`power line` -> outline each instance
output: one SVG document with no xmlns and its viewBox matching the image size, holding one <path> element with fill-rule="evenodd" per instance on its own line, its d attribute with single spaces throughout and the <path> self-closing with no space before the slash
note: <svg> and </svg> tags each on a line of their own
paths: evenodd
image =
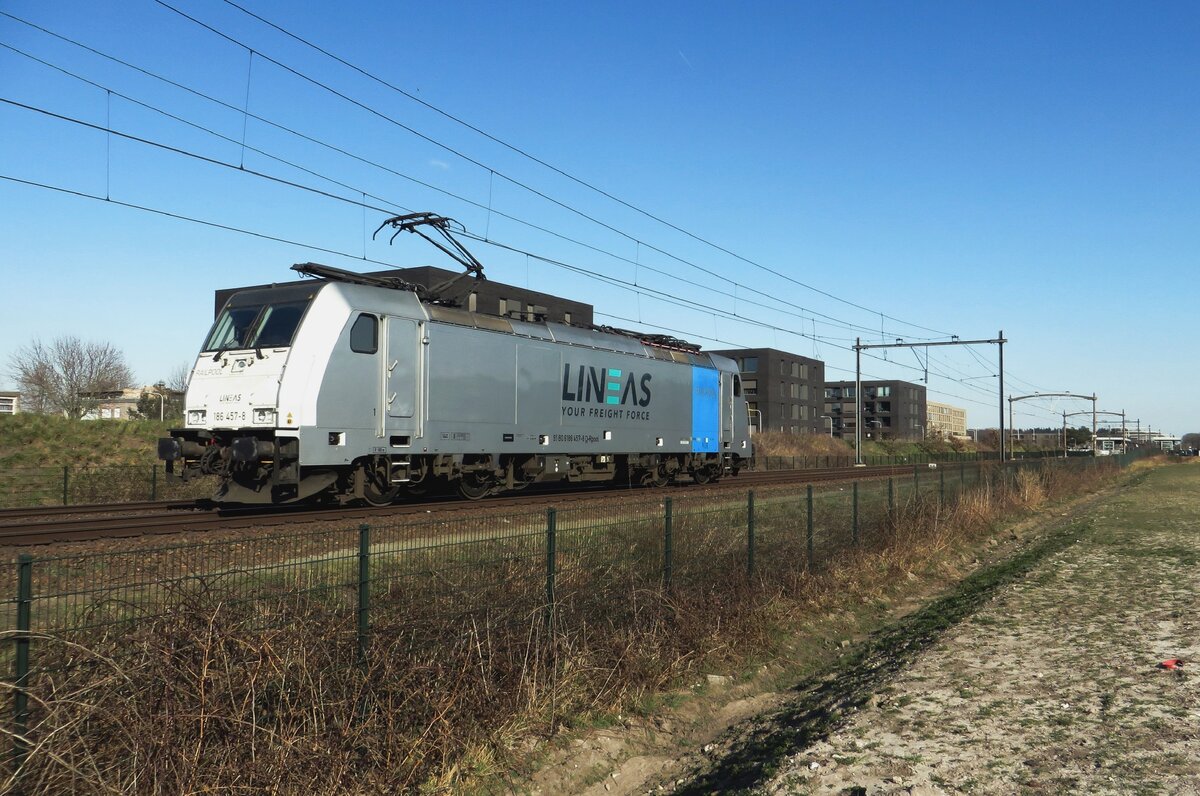
<svg viewBox="0 0 1200 796">
<path fill-rule="evenodd" d="M 225 3 L 292 39 L 312 49 L 367 78 L 519 155 L 532 161 L 567 179 L 643 216 L 740 261 L 815 292 L 861 310 L 881 315 L 904 325 L 938 334 L 947 334 L 881 313 L 794 279 L 774 269 L 756 262 L 660 217 L 550 163 L 411 93 L 367 70 L 302 37 L 231 0 L 224 0 Z M 156 0 L 160 5 L 186 16 L 162 0 Z M 512 180 L 501 174 L 504 179 Z"/>
<path fill-rule="evenodd" d="M 230 168 L 237 168 L 241 171 L 294 188 L 313 192 L 325 197 L 352 204 L 361 204 L 364 208 L 370 206 L 344 197 L 297 183 L 252 170 L 247 170 L 242 167 L 235 167 L 228 163 L 203 156 L 175 147 L 128 134 L 115 131 L 65 116 L 49 112 L 20 103 L 8 101 L 9 103 L 26 109 L 44 113 L 55 118 L 80 124 L 101 131 L 106 131 L 137 142 L 162 148 L 177 154 L 195 158 L 211 164 L 224 166 Z M 681 302 L 674 300 L 668 300 L 662 292 L 649 290 L 643 287 L 639 288 L 635 287 L 635 291 L 642 295 L 689 308 L 710 312 L 715 317 L 723 317 L 730 320 L 735 320 L 795 335 L 801 337 L 810 337 L 814 339 L 822 339 L 815 335 L 810 335 L 800 331 L 762 322 L 752 318 L 724 312 L 713 313 L 712 309 L 692 302 Z M 121 205 L 192 221 L 223 229 L 241 232 L 272 240 L 289 243 L 295 245 L 308 246 L 315 249 L 358 259 L 366 259 L 348 253 L 317 246 L 311 246 L 294 241 L 292 241 L 243 229 L 201 220 L 157 210 L 130 203 L 116 202 Z M 209 133 L 230 142 L 236 143 L 231 139 L 202 126 L 198 125 L 127 96 L 117 92 L 119 96 L 146 108 L 163 113 L 169 117 Z M 299 169 L 322 179 L 326 179 L 336 184 L 348 188 L 352 187 L 306 168 L 274 156 L 261 150 L 254 149 L 265 156 Z M 532 255 L 540 259 L 565 267 L 595 278 L 600 276 L 592 272 L 542 257 L 538 255 Z M 99 88 L 105 88 L 92 81 L 88 80 L 72 73 L 67 72 L 44 61 L 34 58 L 39 62 L 61 71 Z M 76 195 L 99 199 L 91 195 L 80 192 L 65 191 Z M 775 311 L 781 311 L 776 308 L 770 307 L 754 302 L 746 302 Z M 620 281 L 609 278 L 603 278 L 604 280 L 614 284 Z M 31 185 L 43 185 L 38 183 L 27 181 L 21 181 Z M 372 207 L 376 211 L 385 212 L 384 208 Z M 10 47 L 15 52 L 32 57 L 25 53 Z M 392 264 L 379 261 L 372 261 L 393 267 Z M 524 251 L 513 247 L 504 247 L 516 251 Z M 938 373 L 935 369 L 935 374 L 948 378 L 942 373 Z M 650 270 L 658 270 L 647 266 L 643 266 Z M 495 242 L 490 242 L 494 245 L 500 245 Z M 524 252 L 529 255 L 533 252 Z"/>
<path fill-rule="evenodd" d="M 383 213 L 391 214 L 398 209 L 409 213 L 411 209 L 394 204 L 390 207 L 380 207 L 366 204 L 365 198 L 368 194 L 364 191 L 290 161 L 278 157 L 255 147 L 242 145 L 247 149 L 352 191 L 363 196 L 363 201 L 341 196 L 249 168 L 206 156 L 178 147 L 99 125 L 6 98 L 0 97 L 0 102 L 90 129 L 111 134 L 130 141 L 157 148 L 185 157 L 192 158 L 211 165 L 219 166 L 299 190 L 305 191 L 327 198 Z M 77 79 L 149 110 L 156 112 L 230 143 L 237 144 L 235 139 L 146 103 L 128 96 L 23 52 L 0 41 L 1 46 L 26 56 Z M 576 268 L 533 253 L 476 236 L 469 236 L 479 241 L 496 245 L 566 267 Z M 743 302 L 775 312 L 779 312 L 816 323 L 816 319 L 799 316 L 759 302 L 742 299 Z M 649 266 L 642 266 L 647 270 L 655 272 L 677 281 L 686 281 L 679 277 Z M 765 325 L 752 318 L 735 314 L 728 316 L 758 325 Z M 646 289 L 640 293 L 647 296 L 651 292 L 664 296 L 669 294 Z M 714 288 L 702 285 L 695 285 L 703 290 L 718 293 Z M 630 284 L 611 277 L 612 284 Z M 600 276 L 585 269 L 577 269 L 582 273 Z M 389 201 L 371 194 L 371 198 L 385 202 Z M 815 335 L 811 336 L 804 333 L 797 333 L 803 336 L 818 339 Z M 698 304 L 687 302 L 689 306 L 700 308 Z M 823 321 L 821 325 L 833 325 Z M 835 338 L 825 337 L 821 339 L 831 340 Z"/>
<path fill-rule="evenodd" d="M 722 280 L 732 282 L 723 276 L 639 239 L 569 204 L 556 199 L 541 191 L 440 141 L 409 126 L 380 111 L 341 92 L 309 75 L 274 58 L 230 35 L 180 10 L 164 0 L 154 0 L 157 4 L 229 42 L 255 54 L 293 75 L 320 88 L 349 103 L 420 138 L 557 206 L 625 238 L 639 243 L 663 255 Z M 902 320 L 827 292 L 749 259 L 673 225 L 615 197 L 604 194 L 626 206 L 741 261 L 772 274 L 791 283 L 857 309 L 885 317 L 904 325 L 947 337 L 950 333 Z"/>
<path fill-rule="evenodd" d="M 692 310 L 704 311 L 716 318 L 737 321 L 802 337 L 813 337 L 805 332 L 787 328 L 708 307 L 643 286 L 631 285 L 624 281 L 496 241 L 488 241 L 466 232 L 468 238 L 530 257 L 665 303 Z M 185 150 L 114 130 L 0 97 L 0 103 L 11 105 L 147 145 L 161 148 L 179 155 L 194 158 L 202 162 L 236 170 L 290 187 L 315 193 L 324 197 L 355 205 L 368 206 L 355 200 L 241 167 Z M 111 199 L 107 196 L 102 199 L 119 205 L 228 230 L 301 246 L 344 256 L 358 258 L 348 253 L 253 232 L 245 229 L 216 223 Z M 31 181 L 8 178 L 30 185 L 56 190 L 82 197 L 100 199 L 98 196 Z M 891 362 L 902 367 L 920 371 L 921 369 L 903 363 Z M 394 268 L 392 263 L 374 261 Z M 371 207 L 381 212 L 386 209 Z"/>
<path fill-rule="evenodd" d="M 122 59 L 0 10 L 1 15 L 178 89 L 302 139 L 449 197 L 573 244 L 617 260 L 720 295 L 726 295 L 715 289 L 622 256 L 613 252 L 562 234 L 433 185 L 374 161 L 364 158 L 339 147 L 233 105 Z M 814 318 L 823 318 L 825 323 L 850 330 L 874 333 L 872 329 L 819 312 L 733 280 L 632 238 L 637 243 L 734 286 L 734 301 L 738 300 L 736 293 L 737 288 L 793 308 Z M 90 80 L 64 68 L 0 41 L 0 46 L 102 90 L 108 91 L 143 107 L 231 142 L 239 143 L 226 136 Z M 343 187 L 351 187 L 332 178 L 253 147 L 246 147 L 262 155 Z M 786 314 L 793 314 L 779 308 L 740 299 L 744 302 Z"/>
<path fill-rule="evenodd" d="M 0 174 L 1 180 L 110 204 L 153 214 L 177 220 L 284 244 L 357 260 L 361 260 L 392 268 L 400 267 L 395 264 L 319 245 L 295 240 L 159 209 L 41 182 Z M 721 340 L 702 333 L 692 333 L 656 324 L 647 324 L 641 321 L 600 312 L 599 315 L 675 333 L 680 333 L 700 339 L 714 340 L 730 345 L 745 347 L 739 343 Z M 947 396 L 972 403 L 984 405 L 981 401 L 939 390 L 932 390 L 935 394 Z M 826 369 L 847 372 L 852 371 L 825 363 Z M 793 334 L 792 330 L 778 329 Z M 873 378 L 883 378 L 868 373 Z"/>
</svg>

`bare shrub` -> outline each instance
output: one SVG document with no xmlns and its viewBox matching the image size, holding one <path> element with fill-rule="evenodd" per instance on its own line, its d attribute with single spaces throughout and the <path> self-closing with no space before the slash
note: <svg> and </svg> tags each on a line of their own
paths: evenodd
<svg viewBox="0 0 1200 796">
<path fill-rule="evenodd" d="M 663 588 L 661 527 L 645 521 L 564 530 L 552 611 L 544 599 L 547 583 L 537 549 L 510 547 L 450 560 L 399 550 L 374 565 L 369 636 L 360 657 L 353 587 L 310 583 L 307 591 L 295 592 L 300 574 L 256 581 L 195 578 L 173 588 L 168 600 L 136 619 L 136 603 L 89 615 L 91 628 L 36 638 L 28 755 L 20 785 L 27 794 L 262 792 L 289 794 L 444 792 L 475 780 L 502 777 L 519 766 L 522 744 L 617 709 L 624 709 L 706 667 L 735 671 L 749 659 L 778 655 L 782 632 L 851 594 L 866 598 L 968 541 L 990 534 L 1002 515 L 1094 485 L 1112 469 L 1028 467 L 1015 473 L 986 468 L 977 484 L 945 501 L 928 489 L 902 498 L 891 512 L 876 494 L 863 510 L 857 547 L 835 508 L 817 516 L 823 536 L 814 561 L 805 558 L 805 519 L 794 495 L 763 500 L 758 565 L 747 571 L 744 507 L 677 512 L 671 588 Z"/>
</svg>

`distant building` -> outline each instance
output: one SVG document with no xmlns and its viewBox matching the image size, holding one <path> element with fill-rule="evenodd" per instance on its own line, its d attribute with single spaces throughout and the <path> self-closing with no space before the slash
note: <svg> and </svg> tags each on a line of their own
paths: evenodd
<svg viewBox="0 0 1200 796">
<path fill-rule="evenodd" d="M 928 415 L 925 386 L 897 380 L 884 381 L 862 381 L 862 409 L 863 439 L 920 439 L 924 438 Z M 847 439 L 855 437 L 856 408 L 855 381 L 850 381 L 826 382 L 824 393 L 824 413 L 833 418 L 834 434 Z"/>
<path fill-rule="evenodd" d="M 1125 435 L 1131 444 L 1145 445 L 1163 450 L 1171 450 L 1180 446 L 1181 437 L 1149 430 L 1133 429 L 1128 429 Z"/>
<path fill-rule="evenodd" d="M 15 414 L 20 412 L 20 393 L 8 391 L 0 391 L 0 414 Z"/>
<path fill-rule="evenodd" d="M 593 325 L 593 305 L 489 280 L 476 280 L 472 277 L 463 279 L 453 289 L 463 308 L 469 311 L 529 321 L 543 320 L 587 327 Z M 430 266 L 367 272 L 369 276 L 393 277 L 428 288 L 444 284 L 458 275 L 458 272 Z M 215 292 L 214 317 L 218 314 L 230 296 L 240 290 L 302 284 L 313 281 L 306 279 L 270 284 L 220 289 Z"/>
<path fill-rule="evenodd" d="M 136 413 L 139 402 L 143 393 L 148 393 L 152 395 L 154 406 L 151 416 L 144 419 L 155 419 L 155 412 L 161 412 L 163 407 L 162 402 L 181 399 L 184 394 L 173 390 L 161 390 L 156 384 L 137 388 L 125 388 L 118 390 L 87 394 L 85 396 L 99 400 L 96 408 L 85 414 L 82 419 L 87 420 L 109 419 L 120 420 L 142 419 Z"/>
<path fill-rule="evenodd" d="M 731 358 L 738 364 L 752 422 L 756 430 L 798 433 L 828 433 L 828 426 L 822 416 L 825 366 L 822 361 L 770 348 L 719 350 L 709 352 Z"/>
<path fill-rule="evenodd" d="M 926 434 L 929 435 L 936 431 L 946 437 L 967 438 L 966 415 L 965 409 L 947 404 L 927 400 L 927 413 Z"/>
</svg>

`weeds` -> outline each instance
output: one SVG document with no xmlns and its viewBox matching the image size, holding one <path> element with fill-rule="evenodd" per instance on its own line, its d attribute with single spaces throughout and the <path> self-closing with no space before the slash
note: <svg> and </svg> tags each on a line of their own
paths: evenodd
<svg viewBox="0 0 1200 796">
<path fill-rule="evenodd" d="M 762 545 L 758 567 L 747 572 L 743 508 L 675 512 L 675 571 L 669 588 L 664 587 L 659 528 L 647 522 L 573 528 L 564 520 L 553 606 L 545 605 L 545 575 L 526 535 L 443 560 L 397 548 L 372 574 L 371 626 L 364 655 L 360 657 L 352 590 L 291 592 L 287 582 L 187 578 L 143 616 L 125 605 L 117 623 L 35 638 L 28 756 L 20 778 L 27 794 L 256 792 L 286 794 L 445 792 L 472 782 L 494 782 L 520 766 L 531 745 L 566 726 L 583 726 L 631 706 L 655 704 L 658 695 L 702 671 L 739 671 L 747 660 L 780 657 L 787 633 L 853 594 L 866 607 L 887 599 L 888 584 L 926 566 L 937 556 L 988 534 L 999 517 L 1082 489 L 1110 470 L 1029 469 L 1030 479 L 985 470 L 979 482 L 943 502 L 931 493 L 901 495 L 894 510 L 863 512 L 860 545 L 851 547 L 842 495 L 816 514 L 815 560 L 806 559 L 804 518 L 794 497 L 765 500 L 758 507 Z M 936 604 L 904 626 L 904 650 L 914 650 L 975 605 L 988 590 L 981 584 L 956 601 Z M 858 684 L 891 667 L 905 656 L 880 642 L 847 665 Z M 854 701 L 840 691 L 823 715 L 836 715 Z M 1019 567 L 992 576 L 1001 580 Z"/>
</svg>

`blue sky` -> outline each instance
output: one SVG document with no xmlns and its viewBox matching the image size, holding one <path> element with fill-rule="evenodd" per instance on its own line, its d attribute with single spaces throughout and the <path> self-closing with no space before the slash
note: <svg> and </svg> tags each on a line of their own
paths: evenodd
<svg viewBox="0 0 1200 796">
<path fill-rule="evenodd" d="M 613 201 L 325 57 L 219 0 L 170 0 L 170 4 L 243 44 L 231 43 L 151 0 L 44 3 L 6 0 L 0 10 L 227 103 L 225 108 L 0 15 L 0 42 L 99 84 L 90 86 L 0 46 L 0 97 L 97 125 L 92 129 L 0 102 L 0 174 L 226 225 L 303 244 L 277 242 L 0 179 L 1 371 L 19 344 L 69 334 L 109 341 L 124 350 L 140 381 L 155 381 L 192 358 L 210 321 L 213 289 L 288 279 L 292 263 L 313 260 L 343 267 L 446 263 L 410 235 L 391 245 L 368 238 L 387 210 L 430 210 L 459 219 L 473 233 L 511 248 L 471 243 L 491 278 L 593 302 L 603 323 L 665 327 L 708 347 L 771 346 L 826 360 L 832 378 L 853 378 L 852 341 L 991 338 L 1004 329 L 1008 395 L 1064 391 L 1099 395 L 1099 406 L 1176 434 L 1200 430 L 1200 410 L 1184 397 L 1200 388 L 1191 350 L 1200 194 L 1198 10 L 1190 4 L 1034 3 L 488 4 L 310 4 L 239 0 L 239 4 L 425 101 L 647 213 Z M 930 398 L 966 407 L 971 426 L 996 425 L 995 347 L 935 349 L 930 364 Z M 910 350 L 865 362 L 868 376 L 920 380 L 924 366 Z M 1018 425 L 1058 425 L 1061 412 L 1090 409 L 1090 403 L 1044 400 L 1021 403 Z M 347 197 L 342 203 L 254 177 L 239 166 Z M 214 165 L 104 133 L 108 128 L 230 164 Z M 522 254 L 521 250 L 603 276 L 603 281 Z M 217 132 L 223 140 L 118 95 Z M 360 103 L 353 105 L 299 76 L 310 77 Z M 320 141 L 303 141 L 240 110 Z"/>
</svg>

